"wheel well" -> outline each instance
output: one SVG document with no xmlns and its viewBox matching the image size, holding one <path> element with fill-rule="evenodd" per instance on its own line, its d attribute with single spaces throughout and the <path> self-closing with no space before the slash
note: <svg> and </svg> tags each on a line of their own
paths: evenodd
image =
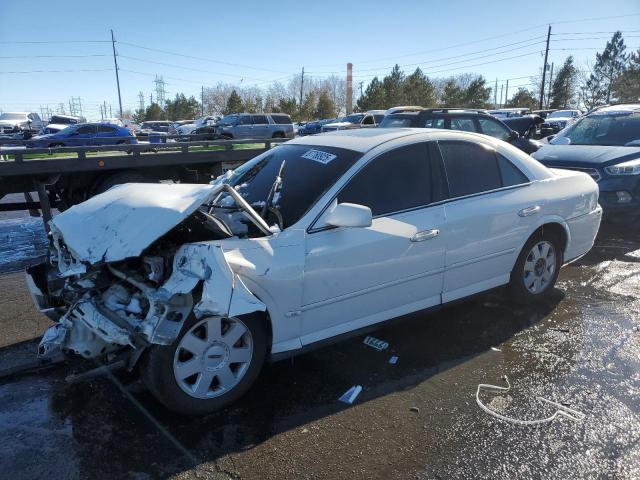
<svg viewBox="0 0 640 480">
<path fill-rule="evenodd" d="M 563 253 L 566 249 L 568 240 L 567 233 L 564 227 L 557 223 L 548 223 L 539 227 L 534 233 L 534 235 L 538 233 L 543 236 L 547 233 L 549 233 L 559 239 Z"/>
<path fill-rule="evenodd" d="M 240 315 L 239 318 L 250 316 L 254 316 L 261 319 L 264 323 L 266 328 L 267 340 L 267 355 L 270 354 L 273 342 L 273 332 L 271 320 L 269 313 L 265 310 L 266 311 L 257 311 L 249 313 L 245 315 Z"/>
</svg>

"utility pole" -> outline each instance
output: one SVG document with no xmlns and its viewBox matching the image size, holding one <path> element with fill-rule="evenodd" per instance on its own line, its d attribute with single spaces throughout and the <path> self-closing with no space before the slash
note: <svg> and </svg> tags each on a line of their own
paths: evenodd
<svg viewBox="0 0 640 480">
<path fill-rule="evenodd" d="M 101 103 L 99 106 L 100 109 L 101 121 L 105 120 L 104 119 L 104 115 L 103 106 Z"/>
<path fill-rule="evenodd" d="M 118 66 L 117 62 L 115 46 L 115 42 L 113 30 L 111 30 L 111 34 L 113 54 L 116 77 L 118 94 L 119 103 L 120 117 L 122 120 L 123 113 L 122 108 L 121 93 L 119 79 Z"/>
<path fill-rule="evenodd" d="M 550 100 L 552 88 L 553 75 L 554 67 L 554 62 L 552 62 L 551 67 L 550 75 L 549 79 L 549 83 L 547 99 L 546 108 L 548 109 L 550 105 Z"/>
<path fill-rule="evenodd" d="M 494 93 L 494 109 L 497 108 L 497 95 L 498 85 L 498 81 L 497 77 L 496 77 Z"/>
<path fill-rule="evenodd" d="M 361 81 L 359 83 L 360 93 L 361 98 L 363 95 L 363 83 L 365 82 Z"/>
<path fill-rule="evenodd" d="M 501 84 L 500 97 L 500 108 L 502 108 L 503 104 L 503 98 L 504 84 Z"/>
<path fill-rule="evenodd" d="M 353 78 L 352 73 L 353 65 L 349 62 L 347 65 L 347 75 L 346 79 L 347 85 L 346 84 L 347 89 L 346 94 L 346 114 L 348 115 L 352 113 L 353 103 Z"/>
<path fill-rule="evenodd" d="M 140 91 L 138 95 L 139 101 L 139 111 L 144 112 L 145 108 L 144 103 L 144 95 L 142 91 Z"/>
<path fill-rule="evenodd" d="M 543 104 L 545 87 L 546 73 L 548 56 L 550 39 L 551 31 L 551 25 L 548 26 L 548 31 L 546 43 L 546 47 L 544 60 L 543 69 L 541 88 L 539 103 L 539 109 L 542 110 L 543 108 Z"/>
<path fill-rule="evenodd" d="M 202 86 L 201 91 L 201 116 L 205 117 L 204 116 L 204 86 Z"/>
<path fill-rule="evenodd" d="M 304 67 L 302 67 L 301 79 L 300 96 L 300 100 L 299 105 L 301 109 L 302 106 L 303 95 L 304 77 Z"/>
<path fill-rule="evenodd" d="M 506 82 L 505 95 L 505 105 L 508 101 L 508 95 L 509 81 L 507 78 Z"/>
<path fill-rule="evenodd" d="M 106 114 L 107 110 L 106 105 L 106 101 L 103 101 L 103 107 L 104 117 L 106 118 L 107 115 Z"/>
</svg>

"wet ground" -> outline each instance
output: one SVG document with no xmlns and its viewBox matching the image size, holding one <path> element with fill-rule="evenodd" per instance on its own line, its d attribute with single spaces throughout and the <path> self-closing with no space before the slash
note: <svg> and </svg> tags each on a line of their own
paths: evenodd
<svg viewBox="0 0 640 480">
<path fill-rule="evenodd" d="M 313 478 L 456 479 L 461 478 L 640 479 L 640 227 L 628 225 L 603 229 L 591 254 L 562 271 L 556 291 L 547 303 L 524 308 L 508 302 L 496 291 L 430 314 L 413 315 L 376 331 L 373 335 L 390 343 L 389 350 L 379 352 L 362 344 L 362 336 L 285 362 L 267 365 L 255 387 L 233 407 L 203 418 L 183 418 L 165 411 L 132 377 L 116 376 L 77 385 L 66 385 L 64 376 L 83 365 L 56 367 L 33 374 L 0 380 L 0 477 L 16 479 L 65 478 L 177 478 L 264 479 Z M 18 276 L 0 276 L 0 324 L 4 333 L 15 320 L 31 330 L 1 334 L 0 366 L 31 357 L 35 342 L 14 343 L 43 329 L 44 322 L 37 322 Z M 556 408 L 536 400 L 537 396 L 555 400 L 586 415 L 579 423 L 562 417 L 538 426 L 518 426 L 492 417 L 477 407 L 475 396 L 478 383 L 503 385 L 501 377 L 506 374 L 514 388 L 506 394 L 481 393 L 481 401 L 502 414 L 519 419 L 535 419 L 552 415 Z M 352 406 L 339 403 L 337 398 L 356 383 L 365 388 Z M 400 357 L 396 366 L 387 363 L 392 354 Z"/>
</svg>

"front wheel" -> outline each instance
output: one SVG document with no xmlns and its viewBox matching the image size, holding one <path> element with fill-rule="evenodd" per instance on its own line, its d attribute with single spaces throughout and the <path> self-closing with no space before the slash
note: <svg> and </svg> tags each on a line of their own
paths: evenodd
<svg viewBox="0 0 640 480">
<path fill-rule="evenodd" d="M 527 241 L 520 254 L 511 275 L 510 284 L 511 293 L 515 300 L 525 303 L 529 303 L 545 297 L 552 291 L 557 279 L 563 260 L 563 254 L 560 241 L 552 234 L 546 233 L 542 235 L 534 235 Z"/>
<path fill-rule="evenodd" d="M 192 316 L 186 321 L 181 333 L 173 344 L 168 346 L 153 345 L 142 362 L 142 378 L 153 395 L 169 409 L 181 414 L 198 415 L 209 413 L 221 409 L 241 397 L 250 387 L 257 377 L 263 365 L 267 350 L 267 338 L 264 320 L 260 315 L 248 315 L 240 318 L 208 317 L 198 320 Z"/>
</svg>

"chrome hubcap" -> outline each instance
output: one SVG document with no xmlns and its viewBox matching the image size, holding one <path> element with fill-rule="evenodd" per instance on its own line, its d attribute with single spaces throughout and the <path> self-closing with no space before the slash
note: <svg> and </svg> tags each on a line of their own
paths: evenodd
<svg viewBox="0 0 640 480">
<path fill-rule="evenodd" d="M 173 371 L 177 383 L 184 392 L 193 397 L 203 399 L 217 397 L 233 389 L 241 381 L 249 366 L 252 358 L 253 342 L 250 331 L 241 320 L 233 318 L 209 317 L 202 320 L 193 326 L 182 338 L 179 343 L 174 356 Z"/>
<path fill-rule="evenodd" d="M 556 270 L 556 254 L 553 245 L 547 241 L 540 241 L 531 249 L 525 261 L 523 275 L 524 284 L 528 291 L 534 294 L 539 294 L 548 288 Z"/>
</svg>

